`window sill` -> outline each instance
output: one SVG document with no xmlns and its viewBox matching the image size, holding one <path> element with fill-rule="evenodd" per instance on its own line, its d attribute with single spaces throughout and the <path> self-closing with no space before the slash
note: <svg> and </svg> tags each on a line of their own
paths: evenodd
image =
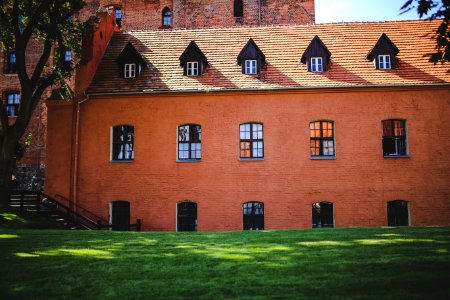
<svg viewBox="0 0 450 300">
<path fill-rule="evenodd" d="M 183 159 L 185 160 L 181 159 L 182 160 L 178 159 L 177 158 L 176 162 L 181 163 L 193 163 L 200 162 L 203 160 L 199 159 Z"/>
<path fill-rule="evenodd" d="M 239 158 L 239 161 L 264 161 L 264 158 Z"/>
<path fill-rule="evenodd" d="M 336 156 L 311 156 L 310 159 L 313 160 L 336 160 Z"/>
<path fill-rule="evenodd" d="M 134 160 L 110 160 L 110 163 L 130 163 L 134 162 Z"/>
<path fill-rule="evenodd" d="M 410 158 L 410 156 L 408 155 L 389 155 L 387 156 L 385 155 L 382 157 L 387 158 Z"/>
</svg>

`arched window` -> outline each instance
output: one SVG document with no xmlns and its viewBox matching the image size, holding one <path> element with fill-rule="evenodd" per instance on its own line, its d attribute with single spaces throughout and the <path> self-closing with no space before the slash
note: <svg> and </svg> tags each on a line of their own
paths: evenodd
<svg viewBox="0 0 450 300">
<path fill-rule="evenodd" d="M 123 12 L 121 7 L 115 7 L 114 10 L 116 19 L 116 23 L 119 29 L 120 27 L 121 29 L 122 24 Z"/>
<path fill-rule="evenodd" d="M 389 201 L 387 205 L 388 221 L 388 226 L 409 226 L 410 224 L 409 209 L 409 204 L 407 201 L 401 200 L 392 200 L 394 201 Z"/>
<path fill-rule="evenodd" d="M 309 124 L 310 132 L 310 154 L 312 158 L 319 157 L 334 157 L 335 155 L 334 127 L 334 122 L 330 121 L 314 121 Z"/>
<path fill-rule="evenodd" d="M 201 144 L 201 126 L 196 124 L 186 124 L 178 127 L 178 160 L 201 160 L 202 153 Z"/>
<path fill-rule="evenodd" d="M 110 220 L 112 228 L 112 230 L 122 230 L 126 231 L 130 230 L 130 203 L 126 201 L 118 200 L 119 201 L 115 201 L 111 202 L 110 207 Z"/>
<path fill-rule="evenodd" d="M 243 229 L 246 230 L 264 230 L 264 203 L 260 202 L 247 202 L 243 204 Z"/>
<path fill-rule="evenodd" d="M 168 27 L 172 26 L 172 13 L 170 9 L 166 7 L 163 11 L 162 14 L 162 26 L 164 27 Z"/>
<path fill-rule="evenodd" d="M 334 227 L 334 212 L 333 203 L 329 202 L 316 202 L 312 204 L 312 228 L 330 227 Z"/>
<path fill-rule="evenodd" d="M 187 231 L 197 231 L 197 203 L 189 201 L 185 201 L 187 202 L 181 202 L 177 204 L 177 230 L 178 232 Z"/>
<path fill-rule="evenodd" d="M 241 0 L 234 0 L 234 17 L 243 17 L 243 1 Z"/>
<path fill-rule="evenodd" d="M 128 125 L 118 125 L 113 127 L 112 132 L 112 161 L 132 161 L 134 158 L 134 126 Z"/>
<path fill-rule="evenodd" d="M 263 128 L 263 124 L 259 123 L 245 123 L 240 125 L 240 158 L 264 158 L 264 151 Z"/>
</svg>

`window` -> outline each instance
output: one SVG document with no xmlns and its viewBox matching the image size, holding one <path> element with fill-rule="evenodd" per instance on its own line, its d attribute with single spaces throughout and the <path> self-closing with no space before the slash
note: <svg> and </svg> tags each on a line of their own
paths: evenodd
<svg viewBox="0 0 450 300">
<path fill-rule="evenodd" d="M 198 62 L 196 61 L 192 62 L 187 62 L 187 76 L 198 76 L 199 73 Z"/>
<path fill-rule="evenodd" d="M 388 212 L 388 226 L 409 226 L 410 224 L 409 211 L 409 204 L 407 201 L 399 200 L 396 200 L 388 202 L 387 208 Z"/>
<path fill-rule="evenodd" d="M 383 147 L 383 156 L 406 156 L 407 154 L 406 124 L 405 120 L 392 119 L 382 121 L 383 131 L 382 143 Z"/>
<path fill-rule="evenodd" d="M 136 64 L 125 64 L 124 67 L 124 77 L 127 78 L 132 78 L 136 77 Z"/>
<path fill-rule="evenodd" d="M 255 60 L 246 60 L 245 63 L 245 74 L 257 74 L 257 61 Z"/>
<path fill-rule="evenodd" d="M 71 62 L 72 58 L 72 51 L 70 50 L 66 50 L 65 53 L 64 61 L 67 62 Z"/>
<path fill-rule="evenodd" d="M 334 227 L 334 214 L 333 203 L 329 202 L 317 202 L 312 204 L 312 228 L 330 227 Z"/>
<path fill-rule="evenodd" d="M 182 202 L 177 204 L 177 230 L 178 232 L 189 231 L 197 231 L 197 203 L 193 202 Z"/>
<path fill-rule="evenodd" d="M 323 72 L 323 64 L 322 57 L 312 57 L 311 60 L 311 71 L 314 72 Z"/>
<path fill-rule="evenodd" d="M 240 125 L 240 158 L 264 158 L 264 153 L 263 130 L 263 124 L 257 123 L 246 123 Z"/>
<path fill-rule="evenodd" d="M 332 121 L 316 121 L 310 123 L 310 151 L 311 157 L 335 157 L 334 138 L 334 130 Z"/>
<path fill-rule="evenodd" d="M 122 10 L 120 7 L 117 7 L 114 9 L 115 13 L 116 21 L 118 27 L 121 28 L 122 24 L 123 11 Z"/>
<path fill-rule="evenodd" d="M 169 8 L 165 8 L 163 11 L 163 22 L 162 26 L 165 27 L 170 27 L 172 24 L 172 13 L 170 9 Z"/>
<path fill-rule="evenodd" d="M 16 72 L 16 56 L 15 52 L 8 52 L 5 54 L 4 69 L 4 73 L 9 74 L 17 73 Z"/>
<path fill-rule="evenodd" d="M 379 69 L 391 69 L 391 62 L 390 55 L 380 55 L 378 56 L 379 64 Z"/>
<path fill-rule="evenodd" d="M 4 102 L 6 106 L 7 115 L 10 117 L 13 117 L 18 115 L 18 113 L 20 105 L 20 94 L 16 92 L 11 92 L 9 93 L 5 93 L 5 97 Z"/>
<path fill-rule="evenodd" d="M 264 203 L 260 202 L 247 202 L 243 204 L 243 229 L 246 230 L 264 230 Z"/>
<path fill-rule="evenodd" d="M 113 127 L 112 150 L 112 161 L 132 161 L 134 158 L 134 126 L 126 125 L 119 125 L 114 127 Z"/>
<path fill-rule="evenodd" d="M 201 126 L 194 124 L 183 125 L 178 127 L 178 160 L 200 160 L 202 152 L 201 147 Z"/>
<path fill-rule="evenodd" d="M 241 0 L 234 0 L 234 17 L 243 17 L 243 1 Z"/>
<path fill-rule="evenodd" d="M 25 28 L 24 25 L 24 18 L 23 16 L 19 16 L 18 19 L 19 30 L 20 34 L 23 34 Z"/>
</svg>

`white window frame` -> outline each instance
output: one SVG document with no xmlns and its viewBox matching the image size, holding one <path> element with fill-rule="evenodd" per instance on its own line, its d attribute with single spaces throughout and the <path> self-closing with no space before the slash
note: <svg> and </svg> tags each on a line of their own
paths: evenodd
<svg viewBox="0 0 450 300">
<path fill-rule="evenodd" d="M 253 74 L 257 74 L 257 61 L 255 60 L 245 60 L 245 74 L 249 74 L 249 75 Z"/>
<path fill-rule="evenodd" d="M 311 72 L 323 72 L 323 58 L 321 57 L 311 57 Z"/>
<path fill-rule="evenodd" d="M 186 71 L 187 76 L 198 76 L 199 74 L 199 65 L 197 61 L 193 61 L 191 62 L 187 62 L 187 73 Z"/>
<path fill-rule="evenodd" d="M 381 70 L 387 70 L 392 68 L 391 62 L 391 58 L 390 55 L 378 55 L 378 68 Z"/>
<path fill-rule="evenodd" d="M 124 78 L 135 78 L 136 76 L 136 64 L 134 63 L 130 64 L 125 64 L 124 67 Z"/>
</svg>

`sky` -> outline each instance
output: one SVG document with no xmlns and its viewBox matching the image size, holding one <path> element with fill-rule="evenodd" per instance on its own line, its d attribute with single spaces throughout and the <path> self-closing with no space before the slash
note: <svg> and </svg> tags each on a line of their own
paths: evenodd
<svg viewBox="0 0 450 300">
<path fill-rule="evenodd" d="M 419 19 L 417 12 L 412 10 L 405 14 L 400 15 L 400 9 L 407 0 L 315 0 L 316 23 L 345 22 L 362 21 L 379 21 L 404 20 Z"/>
</svg>

